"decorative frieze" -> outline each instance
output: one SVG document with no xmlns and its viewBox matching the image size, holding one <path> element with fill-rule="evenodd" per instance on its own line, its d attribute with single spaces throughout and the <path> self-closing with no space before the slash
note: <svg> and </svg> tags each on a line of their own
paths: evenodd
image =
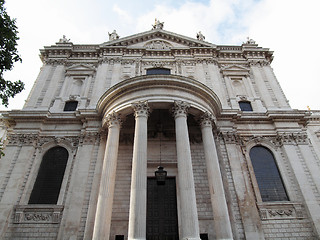
<svg viewBox="0 0 320 240">
<path fill-rule="evenodd" d="M 257 144 L 267 141 L 271 143 L 276 147 L 279 147 L 285 144 L 309 144 L 309 140 L 307 135 L 306 132 L 296 133 L 280 133 L 276 135 L 259 135 L 243 136 L 235 132 L 231 132 L 227 131 L 229 132 L 221 132 L 219 133 L 219 137 L 223 138 L 227 143 L 233 143 L 241 145 L 243 147 L 245 147 L 248 143 L 253 141 Z"/>
<path fill-rule="evenodd" d="M 15 134 L 9 133 L 7 136 L 8 141 L 8 145 L 31 145 L 35 144 L 38 140 L 39 138 L 38 134 L 29 133 L 25 134 Z"/>
<path fill-rule="evenodd" d="M 278 202 L 280 203 L 257 203 L 261 219 L 264 220 L 274 220 L 293 219 L 300 219 L 305 217 L 303 213 L 303 209 L 301 204 L 299 203 L 282 203 Z"/>
<path fill-rule="evenodd" d="M 99 139 L 101 134 L 99 133 L 101 132 L 86 132 L 82 134 L 81 135 L 79 139 L 79 143 L 82 145 L 83 144 L 93 144 L 95 143 L 97 139 Z"/>
<path fill-rule="evenodd" d="M 41 205 L 19 205 L 15 207 L 14 217 L 13 222 L 16 224 L 22 223 L 39 224 L 55 224 L 59 223 L 62 215 L 63 209 L 64 207 L 61 205 L 45 205 L 47 206 Z"/>
</svg>

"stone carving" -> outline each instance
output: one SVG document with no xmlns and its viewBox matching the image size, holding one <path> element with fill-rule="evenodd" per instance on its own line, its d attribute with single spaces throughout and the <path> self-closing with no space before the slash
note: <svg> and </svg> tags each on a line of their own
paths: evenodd
<svg viewBox="0 0 320 240">
<path fill-rule="evenodd" d="M 153 31 L 155 29 L 163 29 L 164 23 L 165 22 L 161 22 L 157 19 L 155 19 L 155 23 L 152 25 L 153 29 L 152 27 Z"/>
<path fill-rule="evenodd" d="M 134 113 L 135 117 L 144 116 L 148 117 L 149 115 L 150 109 L 148 105 L 148 102 L 146 101 L 139 101 L 141 102 L 134 103 L 131 105 L 134 110 Z"/>
<path fill-rule="evenodd" d="M 63 141 L 70 142 L 73 147 L 77 147 L 79 144 L 79 136 L 60 137 L 54 136 L 44 136 L 42 137 L 38 137 L 37 142 L 37 147 L 41 147 L 45 144 L 54 141 L 55 143 L 59 143 Z"/>
<path fill-rule="evenodd" d="M 147 49 L 150 50 L 170 50 L 170 46 L 169 44 L 164 42 L 165 41 L 155 40 L 157 41 L 153 41 L 146 46 Z"/>
<path fill-rule="evenodd" d="M 298 203 L 259 203 L 257 204 L 259 209 L 261 219 L 264 220 L 289 219 L 304 218 L 302 205 Z"/>
<path fill-rule="evenodd" d="M 111 33 L 108 32 L 109 37 L 109 41 L 111 41 L 119 39 L 120 36 L 116 33 L 116 30 L 112 30 L 114 31 Z"/>
<path fill-rule="evenodd" d="M 200 116 L 200 123 L 201 127 L 209 126 L 212 127 L 212 123 L 214 120 L 214 119 L 211 113 L 207 112 L 206 112 Z"/>
<path fill-rule="evenodd" d="M 22 223 L 35 223 L 39 224 L 44 223 L 44 224 L 53 223 L 59 223 L 63 209 L 63 206 L 59 205 L 49 206 L 40 206 L 18 205 L 20 206 L 16 206 L 14 216 L 14 222 L 15 224 Z"/>
<path fill-rule="evenodd" d="M 182 101 L 176 101 L 175 100 L 174 105 L 172 109 L 172 112 L 175 118 L 182 115 L 185 116 L 187 116 L 188 111 L 190 107 L 190 104 Z"/>
<path fill-rule="evenodd" d="M 256 43 L 252 38 L 251 40 L 248 36 L 247 38 L 247 42 L 246 40 L 245 44 L 256 44 Z"/>
<path fill-rule="evenodd" d="M 203 41 L 205 40 L 205 36 L 200 32 L 202 31 L 199 31 L 196 36 L 198 40 Z"/>
<path fill-rule="evenodd" d="M 122 121 L 119 113 L 113 112 L 107 115 L 109 116 L 106 117 L 107 123 L 109 128 L 115 125 L 119 125 L 121 128 L 122 122 Z"/>
<path fill-rule="evenodd" d="M 70 41 L 70 39 L 67 39 L 65 35 L 63 35 L 63 36 L 60 40 L 59 38 L 59 43 L 69 43 Z"/>
<path fill-rule="evenodd" d="M 38 139 L 38 134 L 34 134 L 30 133 L 31 134 L 8 134 L 7 138 L 8 140 L 8 145 L 12 144 L 23 145 L 33 145 Z"/>
</svg>

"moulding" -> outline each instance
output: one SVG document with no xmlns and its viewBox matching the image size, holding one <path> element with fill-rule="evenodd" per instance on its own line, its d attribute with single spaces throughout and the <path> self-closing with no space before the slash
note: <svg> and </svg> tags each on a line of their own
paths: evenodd
<svg viewBox="0 0 320 240">
<path fill-rule="evenodd" d="M 27 223 L 34 224 L 56 224 L 60 223 L 64 206 L 60 205 L 16 205 L 15 208 L 13 223 L 18 224 L 23 224 Z"/>
</svg>

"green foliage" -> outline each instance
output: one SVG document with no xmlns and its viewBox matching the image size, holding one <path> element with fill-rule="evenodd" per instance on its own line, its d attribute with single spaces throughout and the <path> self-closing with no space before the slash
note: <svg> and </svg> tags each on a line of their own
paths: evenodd
<svg viewBox="0 0 320 240">
<path fill-rule="evenodd" d="M 2 104 L 7 107 L 9 98 L 14 96 L 19 93 L 24 89 L 24 83 L 19 80 L 15 82 L 11 82 L 10 80 L 4 80 L 3 75 L 4 71 L 8 70 L 12 70 L 14 63 L 22 60 L 18 54 L 17 48 L 17 40 L 20 38 L 16 35 L 18 34 L 17 28 L 15 24 L 15 19 L 11 19 L 6 12 L 4 6 L 5 0 L 0 0 L 0 99 L 2 100 Z"/>
</svg>

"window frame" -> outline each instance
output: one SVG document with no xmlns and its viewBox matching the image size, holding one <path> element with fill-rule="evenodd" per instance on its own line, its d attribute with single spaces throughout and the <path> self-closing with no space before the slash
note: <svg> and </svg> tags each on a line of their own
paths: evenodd
<svg viewBox="0 0 320 240">
<path fill-rule="evenodd" d="M 61 146 L 59 147 L 64 147 L 68 152 L 68 158 L 67 163 L 62 181 L 59 194 L 58 199 L 56 204 L 46 204 L 43 206 L 47 206 L 52 205 L 52 206 L 63 205 L 64 198 L 71 169 L 73 162 L 73 157 L 75 149 L 72 146 L 69 142 L 65 140 L 60 140 L 62 141 L 57 144 L 56 142 L 52 141 L 49 142 L 45 144 L 38 150 L 28 178 L 24 192 L 22 195 L 19 205 L 41 205 L 43 204 L 28 204 L 37 176 L 38 173 L 40 169 L 40 167 L 43 157 L 48 150 L 54 147 Z"/>
<path fill-rule="evenodd" d="M 248 167 L 249 173 L 251 180 L 252 185 L 256 198 L 257 203 L 260 204 L 270 204 L 274 203 L 285 204 L 294 200 L 295 195 L 294 191 L 291 187 L 289 176 L 286 175 L 286 168 L 284 165 L 283 161 L 279 161 L 282 157 L 280 153 L 276 151 L 276 147 L 268 141 L 264 140 L 258 140 L 258 143 L 256 138 L 247 143 L 247 145 L 245 148 L 245 156 Z M 262 201 L 261 195 L 258 183 L 255 174 L 254 170 L 249 153 L 251 149 L 256 146 L 261 146 L 267 148 L 273 155 L 276 166 L 278 167 L 279 173 L 283 182 L 284 187 L 288 197 L 288 201 L 272 201 L 266 202 Z"/>
<path fill-rule="evenodd" d="M 79 105 L 79 101 L 73 100 L 68 100 L 70 101 L 66 101 L 63 109 L 63 112 L 72 112 L 76 111 Z M 65 108 L 68 106 L 66 105 L 70 103 L 77 103 L 77 104 L 73 110 L 69 110 Z"/>
<path fill-rule="evenodd" d="M 60 146 L 56 146 L 49 149 L 43 154 L 42 158 L 32 190 L 28 201 L 28 205 L 37 204 L 56 205 L 58 201 L 64 176 L 66 169 L 69 157 L 69 153 L 67 149 Z M 65 153 L 59 157 L 58 157 L 58 161 L 55 161 L 57 158 L 52 158 L 52 155 L 58 154 L 54 151 L 59 148 Z M 52 180 L 48 181 L 48 172 L 50 177 L 54 177 L 53 185 L 52 190 L 48 192 L 48 184 L 45 182 L 52 182 Z M 49 170 L 52 167 L 59 172 L 60 178 L 56 180 L 56 176 Z M 47 196 L 51 194 L 50 192 L 53 192 L 58 195 L 54 195 L 45 200 L 41 199 L 40 195 L 46 194 Z M 61 167 L 55 168 L 51 163 L 58 163 L 53 165 L 59 166 Z M 61 161 L 61 163 L 57 162 Z"/>
<path fill-rule="evenodd" d="M 246 100 L 240 100 L 242 101 L 238 101 L 238 104 L 241 111 L 246 112 L 253 112 L 253 110 L 251 102 Z M 250 106 L 250 110 L 247 110 L 241 107 L 241 104 L 245 104 L 243 103 L 249 104 L 246 106 Z"/>
<path fill-rule="evenodd" d="M 265 203 L 274 202 L 288 202 L 289 200 L 289 196 L 285 185 L 278 165 L 276 161 L 275 157 L 270 149 L 264 146 L 260 145 L 256 145 L 251 148 L 250 147 L 249 155 L 256 181 L 259 189 L 261 200 L 261 201 Z M 253 161 L 254 159 L 251 158 L 251 151 L 255 148 L 261 148 L 270 153 L 267 154 L 271 154 L 272 159 L 270 159 L 270 161 L 273 160 L 273 163 L 271 163 L 272 166 L 274 162 L 274 164 L 277 172 L 277 176 L 282 184 L 285 196 L 287 197 L 287 200 L 263 200 L 262 197 L 261 192 L 261 188 L 262 186 L 259 187 L 259 183 L 257 179 L 257 172 L 255 172 Z M 262 184 L 265 186 L 265 183 Z M 281 190 L 280 188 L 279 190 Z"/>
<path fill-rule="evenodd" d="M 155 67 L 151 68 L 147 68 L 146 71 L 146 75 L 150 76 L 151 75 L 171 75 L 171 69 L 169 68 L 158 67 Z M 152 71 L 153 70 L 159 70 L 159 71 L 160 72 L 160 70 L 162 70 L 164 71 L 165 70 L 169 72 L 170 73 L 152 73 L 148 73 L 148 71 Z"/>
</svg>

